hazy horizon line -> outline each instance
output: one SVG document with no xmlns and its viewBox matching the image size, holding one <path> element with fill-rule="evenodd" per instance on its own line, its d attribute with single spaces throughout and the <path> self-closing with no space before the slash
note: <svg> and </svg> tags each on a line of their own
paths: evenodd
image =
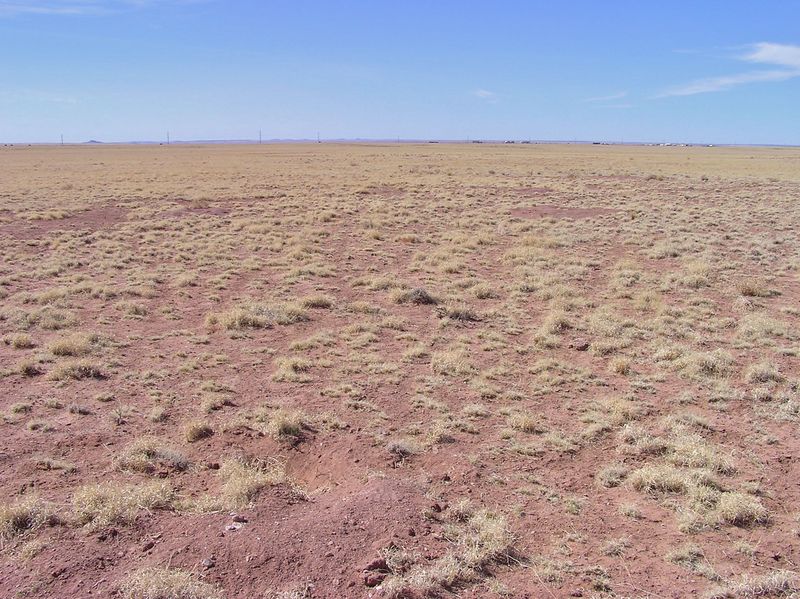
<svg viewBox="0 0 800 599">
<path fill-rule="evenodd" d="M 591 139 L 545 139 L 523 138 L 478 138 L 460 139 L 438 138 L 396 138 L 342 137 L 340 138 L 306 138 L 234 139 L 214 139 L 142 140 L 110 141 L 91 139 L 84 141 L 64 141 L 34 142 L 26 141 L 0 142 L 5 148 L 16 145 L 37 146 L 137 145 L 256 145 L 300 143 L 382 143 L 405 144 L 504 144 L 511 145 L 556 144 L 647 146 L 762 147 L 800 147 L 800 144 L 760 143 L 733 142 L 727 143 L 679 141 L 635 141 Z"/>
</svg>

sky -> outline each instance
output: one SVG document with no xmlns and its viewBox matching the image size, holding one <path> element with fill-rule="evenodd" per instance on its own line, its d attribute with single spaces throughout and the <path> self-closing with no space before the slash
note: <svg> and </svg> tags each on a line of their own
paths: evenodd
<svg viewBox="0 0 800 599">
<path fill-rule="evenodd" d="M 671 0 L 659 2 L 644 0 L 401 0 L 0 0 L 0 142 L 65 142 L 163 140 L 169 130 L 172 140 L 253 139 L 293 138 L 450 139 L 510 139 L 775 144 L 800 144 L 800 0 Z"/>
</svg>

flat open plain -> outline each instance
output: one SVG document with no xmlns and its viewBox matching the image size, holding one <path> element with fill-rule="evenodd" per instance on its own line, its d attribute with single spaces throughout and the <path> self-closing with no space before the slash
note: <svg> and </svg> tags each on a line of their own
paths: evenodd
<svg viewBox="0 0 800 599">
<path fill-rule="evenodd" d="M 287 144 L 283 145 L 2 147 L 0 159 L 0 596 L 11 598 L 217 599 L 375 597 L 778 597 L 797 590 L 800 543 L 800 149 L 528 145 Z"/>
</svg>

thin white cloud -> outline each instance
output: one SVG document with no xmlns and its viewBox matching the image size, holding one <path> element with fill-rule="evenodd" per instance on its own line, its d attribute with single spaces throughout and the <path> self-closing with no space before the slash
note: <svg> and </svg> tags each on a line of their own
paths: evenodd
<svg viewBox="0 0 800 599">
<path fill-rule="evenodd" d="M 759 82 L 782 81 L 800 76 L 800 72 L 780 70 L 773 70 L 769 71 L 753 71 L 727 76 L 722 76 L 696 80 L 687 84 L 669 88 L 656 97 L 686 96 L 704 93 L 724 91 L 741 85 Z"/>
<path fill-rule="evenodd" d="M 477 89 L 472 92 L 472 95 L 488 102 L 496 102 L 498 99 L 498 95 L 494 92 L 488 90 L 482 89 Z"/>
<path fill-rule="evenodd" d="M 766 69 L 744 72 L 731 75 L 698 79 L 685 84 L 669 88 L 654 97 L 658 98 L 681 96 L 687 96 L 705 93 L 725 91 L 743 85 L 754 83 L 783 81 L 800 77 L 800 46 L 779 44 L 763 42 L 751 45 L 746 53 L 737 57 L 741 61 L 781 68 Z"/>
<path fill-rule="evenodd" d="M 791 69 L 800 70 L 800 46 L 778 44 L 761 42 L 752 46 L 750 52 L 742 56 L 742 59 L 751 62 L 777 65 L 790 68 Z"/>
<path fill-rule="evenodd" d="M 628 91 L 622 91 L 613 94 L 602 96 L 593 97 L 584 99 L 583 102 L 590 103 L 609 102 L 622 99 L 628 96 Z"/>
<path fill-rule="evenodd" d="M 0 0 L 0 17 L 10 17 L 20 15 L 80 15 L 105 14 L 127 9 L 151 6 L 168 3 L 177 3 L 188 4 L 197 0 Z"/>
</svg>

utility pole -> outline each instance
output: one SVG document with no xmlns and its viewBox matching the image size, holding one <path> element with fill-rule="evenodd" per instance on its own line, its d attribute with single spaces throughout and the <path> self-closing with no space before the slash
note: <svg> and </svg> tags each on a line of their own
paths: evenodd
<svg viewBox="0 0 800 599">
<path fill-rule="evenodd" d="M 170 134 L 168 130 L 166 135 L 167 139 L 167 145 L 170 145 Z"/>
<path fill-rule="evenodd" d="M 61 146 L 65 145 L 64 144 L 63 134 L 62 133 L 60 137 L 61 141 Z"/>
<path fill-rule="evenodd" d="M 259 145 L 261 145 L 262 141 L 262 131 L 263 130 L 259 129 Z"/>
<path fill-rule="evenodd" d="M 317 143 L 321 143 L 320 139 L 320 135 L 318 130 L 317 135 Z"/>
</svg>

